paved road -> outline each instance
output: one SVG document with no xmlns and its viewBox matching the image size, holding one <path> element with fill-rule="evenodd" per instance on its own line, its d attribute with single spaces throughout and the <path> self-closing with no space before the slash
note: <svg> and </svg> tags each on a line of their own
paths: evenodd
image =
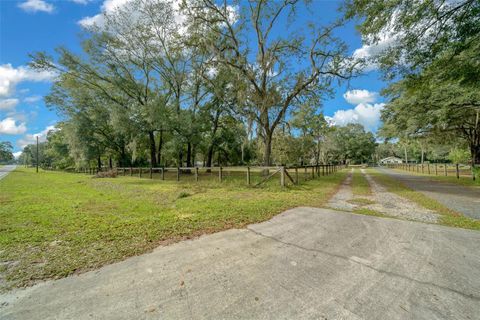
<svg viewBox="0 0 480 320">
<path fill-rule="evenodd" d="M 8 174 L 16 168 L 16 165 L 6 165 L 2 167 L 0 167 L 0 180 L 7 176 Z"/>
<path fill-rule="evenodd" d="M 41 284 L 31 288 L 0 296 L 0 318 L 5 319 L 453 319 L 478 319 L 480 311 L 480 232 L 407 221 L 351 214 L 325 209 L 297 208 L 285 212 L 264 223 L 251 225 L 247 229 L 230 230 L 159 248 L 151 253 L 136 257 L 87 273 Z"/>
<path fill-rule="evenodd" d="M 476 219 L 480 219 L 480 188 L 472 188 L 452 183 L 434 181 L 425 176 L 409 175 L 411 174 L 396 171 L 384 168 L 378 168 L 378 170 L 391 176 L 398 180 L 410 188 L 423 193 L 427 196 L 436 200 L 445 206 L 455 211 L 462 213 L 467 216 Z"/>
</svg>

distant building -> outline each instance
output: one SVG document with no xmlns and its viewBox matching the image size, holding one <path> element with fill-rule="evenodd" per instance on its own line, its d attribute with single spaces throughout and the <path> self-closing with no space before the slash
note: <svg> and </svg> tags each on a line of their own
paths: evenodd
<svg viewBox="0 0 480 320">
<path fill-rule="evenodd" d="M 402 159 L 397 157 L 392 156 L 380 160 L 379 163 L 382 164 L 399 164 L 403 163 L 403 161 Z"/>
</svg>

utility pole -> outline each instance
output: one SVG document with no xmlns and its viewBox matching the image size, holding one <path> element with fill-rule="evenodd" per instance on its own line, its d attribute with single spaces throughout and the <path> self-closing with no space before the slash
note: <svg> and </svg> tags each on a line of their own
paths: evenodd
<svg viewBox="0 0 480 320">
<path fill-rule="evenodd" d="M 39 138 L 37 134 L 36 139 L 36 171 L 38 174 L 39 168 Z"/>
</svg>

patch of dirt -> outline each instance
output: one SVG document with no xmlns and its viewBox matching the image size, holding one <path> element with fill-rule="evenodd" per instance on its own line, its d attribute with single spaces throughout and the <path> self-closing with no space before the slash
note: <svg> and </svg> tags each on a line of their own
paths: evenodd
<svg viewBox="0 0 480 320">
<path fill-rule="evenodd" d="M 351 186 L 352 179 L 353 169 L 348 174 L 346 178 L 343 182 L 335 195 L 328 202 L 327 206 L 332 208 L 341 210 L 352 211 L 358 206 L 349 202 L 353 199 L 353 194 Z"/>
</svg>

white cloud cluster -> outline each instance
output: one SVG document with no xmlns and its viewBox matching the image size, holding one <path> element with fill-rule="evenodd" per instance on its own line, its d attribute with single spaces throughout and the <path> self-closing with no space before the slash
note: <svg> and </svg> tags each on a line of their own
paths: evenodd
<svg viewBox="0 0 480 320">
<path fill-rule="evenodd" d="M 100 13 L 96 14 L 97 15 L 82 18 L 78 23 L 83 27 L 87 29 L 95 26 L 101 28 L 105 27 L 105 20 L 106 16 L 112 15 L 118 10 L 123 10 L 127 8 L 132 19 L 132 22 L 135 22 L 136 17 L 139 13 L 140 8 L 129 8 L 126 6 L 134 0 L 104 0 L 104 1 L 100 8 Z M 173 19 L 176 25 L 176 30 L 180 33 L 185 33 L 186 31 L 185 23 L 186 19 L 185 15 L 181 12 L 180 7 L 183 0 L 155 0 L 155 1 L 164 2 L 170 4 L 173 11 Z M 227 13 L 229 21 L 233 24 L 238 18 L 239 9 L 237 6 L 227 5 Z M 154 2 L 153 0 L 149 1 Z"/>
<path fill-rule="evenodd" d="M 55 76 L 55 72 L 45 71 L 37 71 L 32 69 L 28 67 L 22 66 L 15 68 L 10 64 L 4 64 L 0 66 L 0 97 L 5 97 L 9 96 L 13 94 L 17 85 L 21 82 L 31 81 L 34 82 L 42 82 L 51 81 Z"/>
<path fill-rule="evenodd" d="M 43 0 L 28 0 L 24 2 L 23 2 L 18 5 L 18 7 L 27 12 L 35 13 L 36 12 L 41 12 L 52 13 L 55 9 L 55 7 L 51 4 Z"/>
<path fill-rule="evenodd" d="M 22 122 L 22 123 L 17 124 L 17 122 L 14 118 L 10 117 L 8 117 L 0 121 L 0 134 L 12 135 L 16 135 L 25 133 L 27 129 L 26 124 Z"/>
<path fill-rule="evenodd" d="M 7 99 L 1 99 L 0 102 L 0 111 L 7 111 L 15 109 L 16 105 L 19 103 L 19 99 L 14 98 L 11 98 Z"/>
<path fill-rule="evenodd" d="M 22 151 L 17 151 L 19 152 L 14 152 L 13 155 L 15 159 L 18 159 L 22 153 Z"/>
<path fill-rule="evenodd" d="M 23 101 L 30 104 L 40 101 L 43 98 L 40 96 L 36 95 L 34 96 L 30 96 L 25 98 Z"/>
<path fill-rule="evenodd" d="M 337 110 L 332 118 L 332 122 L 339 126 L 343 126 L 352 123 L 358 123 L 363 125 L 366 129 L 370 131 L 374 131 L 377 129 L 380 122 L 381 111 L 385 104 L 383 103 L 367 104 L 361 103 L 353 109 L 341 110 Z"/>
<path fill-rule="evenodd" d="M 356 59 L 365 61 L 365 66 L 363 70 L 369 72 L 367 71 L 372 71 L 378 69 L 378 65 L 373 59 L 393 45 L 395 44 L 395 36 L 385 37 L 380 40 L 374 44 L 363 44 L 361 48 L 356 49 L 353 54 L 353 57 Z"/>
<path fill-rule="evenodd" d="M 358 123 L 363 125 L 368 131 L 376 131 L 381 121 L 381 111 L 385 104 L 383 103 L 374 103 L 378 96 L 376 92 L 371 92 L 367 90 L 353 90 L 345 92 L 344 97 L 348 103 L 357 105 L 352 109 L 337 110 L 332 117 L 325 117 L 330 125 L 344 126 L 350 123 Z"/>
<path fill-rule="evenodd" d="M 94 26 L 103 27 L 105 23 L 105 15 L 113 14 L 116 10 L 120 9 L 132 0 L 105 0 L 102 5 L 100 13 L 90 17 L 86 17 L 81 19 L 79 23 L 82 27 L 87 28 Z"/>
<path fill-rule="evenodd" d="M 355 89 L 357 90 L 350 90 L 346 92 L 343 96 L 348 103 L 355 105 L 362 103 L 370 103 L 374 102 L 377 98 L 377 93 L 366 90 L 361 90 Z"/>
<path fill-rule="evenodd" d="M 22 149 L 27 145 L 36 143 L 36 138 L 38 135 L 39 141 L 40 142 L 45 142 L 47 137 L 47 134 L 51 131 L 53 131 L 57 129 L 53 126 L 48 126 L 43 130 L 37 133 L 33 134 L 27 134 L 22 138 L 17 141 L 17 145 Z"/>
</svg>

